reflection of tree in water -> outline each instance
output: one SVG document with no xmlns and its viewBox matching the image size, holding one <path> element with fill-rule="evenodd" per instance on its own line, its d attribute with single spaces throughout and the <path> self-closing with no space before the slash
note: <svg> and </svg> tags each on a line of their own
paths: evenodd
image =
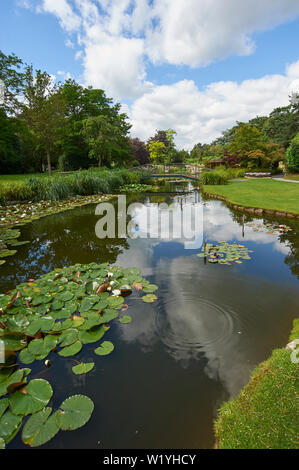
<svg viewBox="0 0 299 470">
<path fill-rule="evenodd" d="M 284 261 L 286 265 L 288 265 L 292 273 L 299 278 L 299 222 L 295 220 L 289 219 L 265 218 L 259 218 L 260 222 L 263 224 L 271 223 L 278 229 L 280 224 L 289 226 L 292 230 L 288 232 L 285 232 L 278 234 L 278 238 L 281 243 L 285 243 L 290 249 L 290 253 L 286 256 Z M 248 223 L 252 222 L 258 217 L 230 209 L 230 214 L 233 220 L 241 226 Z"/>
<path fill-rule="evenodd" d="M 296 275 L 299 279 L 299 222 L 295 221 L 287 221 L 287 225 L 292 228 L 292 231 L 285 233 L 280 234 L 279 237 L 280 241 L 288 244 L 290 251 L 284 260 L 285 264 L 289 266 L 291 270 L 292 274 Z"/>
<path fill-rule="evenodd" d="M 115 263 L 118 255 L 130 247 L 125 239 L 111 238 L 99 239 L 95 233 L 95 226 L 100 217 L 95 215 L 95 205 L 91 205 L 43 218 L 21 228 L 22 240 L 31 240 L 31 244 L 18 247 L 18 253 L 1 267 L 0 292 L 30 277 L 35 277 L 59 267 L 79 263 L 102 262 Z M 116 219 L 116 234 L 117 232 L 117 217 Z"/>
</svg>

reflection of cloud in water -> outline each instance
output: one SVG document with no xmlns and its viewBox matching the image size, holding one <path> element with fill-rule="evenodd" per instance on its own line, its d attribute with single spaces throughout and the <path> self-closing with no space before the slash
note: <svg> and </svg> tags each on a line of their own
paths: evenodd
<svg viewBox="0 0 299 470">
<path fill-rule="evenodd" d="M 234 270 L 227 271 L 210 269 L 195 257 L 180 257 L 172 259 L 165 257 L 159 259 L 154 271 L 155 277 L 152 281 L 160 286 L 157 303 L 147 305 L 140 303 L 131 306 L 133 315 L 133 322 L 125 328 L 119 328 L 122 339 L 128 342 L 138 342 L 142 350 L 150 352 L 161 342 L 166 350 L 182 367 L 188 367 L 190 361 L 198 361 L 207 360 L 204 371 L 209 378 L 221 381 L 230 395 L 234 396 L 247 381 L 253 366 L 258 362 L 258 351 L 264 348 L 265 336 L 280 318 L 282 309 L 291 314 L 293 306 L 292 300 L 286 303 L 283 298 L 291 298 L 289 291 L 283 294 L 283 287 L 265 281 L 261 284 L 260 279 L 244 274 L 240 277 Z M 205 206 L 205 232 L 208 239 L 228 241 L 234 239 L 272 245 L 275 250 L 285 252 L 289 249 L 277 239 L 265 233 L 255 231 L 246 226 L 245 239 L 242 238 L 241 226 L 232 220 L 230 213 L 217 202 Z M 137 239 L 128 241 L 131 249 L 119 256 L 117 263 L 126 266 L 138 266 L 144 275 L 152 274 L 154 249 L 156 240 Z M 271 319 L 267 313 L 271 311 Z"/>
<path fill-rule="evenodd" d="M 242 226 L 237 222 L 233 221 L 228 209 L 220 205 L 218 201 L 214 202 L 210 202 L 205 206 L 204 213 L 204 223 L 205 237 L 208 239 L 229 241 L 230 240 L 235 239 L 239 241 L 251 241 L 260 244 L 272 244 L 274 249 L 284 254 L 288 254 L 290 250 L 286 242 L 280 242 L 277 236 L 273 236 L 264 232 L 256 232 L 252 228 L 245 225 L 245 233 L 243 239 L 242 232 Z M 254 219 L 259 221 L 262 219 Z"/>
</svg>

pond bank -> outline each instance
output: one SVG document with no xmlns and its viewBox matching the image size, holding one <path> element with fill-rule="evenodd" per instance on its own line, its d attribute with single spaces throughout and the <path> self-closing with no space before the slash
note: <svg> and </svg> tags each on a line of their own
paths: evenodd
<svg viewBox="0 0 299 470">
<path fill-rule="evenodd" d="M 204 185 L 202 189 L 204 194 L 209 197 L 215 198 L 224 201 L 234 209 L 254 214 L 261 215 L 265 214 L 274 216 L 292 218 L 299 218 L 299 186 L 286 182 L 284 183 L 271 180 L 264 181 L 256 180 L 249 180 L 241 182 L 236 181 L 220 186 Z"/>
<path fill-rule="evenodd" d="M 34 202 L 18 203 L 5 206 L 0 206 L 0 227 L 6 228 L 16 226 L 20 226 L 46 216 L 61 212 L 85 205 L 107 201 L 116 197 L 116 194 L 95 194 L 97 195 L 83 196 L 78 196 L 61 200 L 62 201 L 46 201 Z"/>
<path fill-rule="evenodd" d="M 247 386 L 245 386 L 235 400 L 225 403 L 220 408 L 218 417 L 215 423 L 216 445 L 217 449 L 259 449 L 263 448 L 276 449 L 298 449 L 298 425 L 297 414 L 298 392 L 298 363 L 291 362 L 291 349 L 283 348 L 274 350 L 270 358 L 261 364 L 255 369 Z M 295 319 L 289 342 L 299 339 L 299 319 Z"/>
</svg>

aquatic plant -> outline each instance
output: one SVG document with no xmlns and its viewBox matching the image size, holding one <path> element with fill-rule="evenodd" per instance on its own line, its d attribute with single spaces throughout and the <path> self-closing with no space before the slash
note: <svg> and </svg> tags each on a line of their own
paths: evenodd
<svg viewBox="0 0 299 470">
<path fill-rule="evenodd" d="M 0 227 L 0 265 L 4 264 L 6 262 L 3 258 L 10 256 L 12 256 L 18 251 L 16 250 L 12 250 L 8 248 L 20 246 L 31 242 L 27 241 L 20 241 L 16 240 L 20 237 L 21 234 L 20 231 L 11 229 L 1 229 Z"/>
<path fill-rule="evenodd" d="M 0 296 L 0 339 L 5 351 L 5 362 L 0 365 L 0 429 L 0 448 L 4 448 L 20 430 L 25 419 L 22 435 L 23 442 L 33 447 L 43 445 L 51 439 L 61 430 L 73 430 L 82 426 L 89 420 L 94 408 L 92 401 L 83 395 L 77 395 L 67 398 L 54 413 L 48 406 L 53 395 L 53 390 L 49 382 L 43 379 L 34 379 L 27 381 L 32 369 L 26 368 L 19 368 L 18 363 L 29 364 L 47 359 L 45 365 L 49 365 L 48 356 L 54 352 L 63 358 L 69 358 L 77 355 L 86 344 L 98 343 L 109 329 L 109 322 L 118 319 L 123 325 L 132 321 L 129 315 L 119 316 L 119 311 L 125 311 L 128 307 L 124 302 L 124 297 L 131 295 L 133 290 L 142 291 L 146 294 L 141 300 L 153 302 L 157 298 L 153 293 L 158 287 L 141 277 L 139 269 L 133 268 L 110 267 L 107 263 L 92 263 L 85 265 L 77 264 L 69 267 L 59 268 L 35 280 L 31 279 L 18 285 L 15 289 Z M 93 352 L 98 356 L 106 356 L 114 351 L 114 343 L 104 340 Z M 88 373 L 94 369 L 95 363 L 79 363 L 71 368 L 73 373 L 78 375 Z"/>
<path fill-rule="evenodd" d="M 215 264 L 220 263 L 218 264 L 230 265 L 234 262 L 238 264 L 242 264 L 242 260 L 247 260 L 251 259 L 249 253 L 253 253 L 253 251 L 248 249 L 243 245 L 236 243 L 230 244 L 224 241 L 220 241 L 219 244 L 205 243 L 201 251 L 203 251 L 196 256 L 207 259 L 209 263 Z"/>
</svg>

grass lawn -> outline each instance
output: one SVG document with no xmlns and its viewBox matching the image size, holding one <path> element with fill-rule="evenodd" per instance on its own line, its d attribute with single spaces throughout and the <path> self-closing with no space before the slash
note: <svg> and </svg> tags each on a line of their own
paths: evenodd
<svg viewBox="0 0 299 470">
<path fill-rule="evenodd" d="M 299 364 L 292 362 L 290 357 L 291 351 L 284 349 L 273 350 L 272 356 L 257 367 L 253 373 L 250 381 L 235 400 L 225 403 L 220 409 L 218 418 L 215 424 L 216 439 L 218 448 L 225 449 L 288 449 L 299 448 L 298 421 L 299 375 Z M 299 318 L 294 323 L 294 328 L 291 334 L 290 341 L 299 339 Z"/>
<path fill-rule="evenodd" d="M 47 172 L 44 173 L 26 174 L 1 175 L 0 176 L 0 185 L 18 184 L 21 183 L 25 182 L 31 178 L 32 177 L 41 177 L 41 178 L 49 176 Z M 52 172 L 52 176 L 54 176 L 58 174 L 58 173 L 59 172 L 56 171 Z"/>
<path fill-rule="evenodd" d="M 286 174 L 284 178 L 287 179 L 292 180 L 299 181 L 299 174 Z"/>
<path fill-rule="evenodd" d="M 272 179 L 258 180 L 259 179 L 249 180 L 245 179 L 244 181 L 232 181 L 225 185 L 204 185 L 204 191 L 208 193 L 224 196 L 229 202 L 247 207 L 267 209 L 281 211 L 285 211 L 299 214 L 299 185 L 294 183 L 271 180 Z"/>
</svg>

